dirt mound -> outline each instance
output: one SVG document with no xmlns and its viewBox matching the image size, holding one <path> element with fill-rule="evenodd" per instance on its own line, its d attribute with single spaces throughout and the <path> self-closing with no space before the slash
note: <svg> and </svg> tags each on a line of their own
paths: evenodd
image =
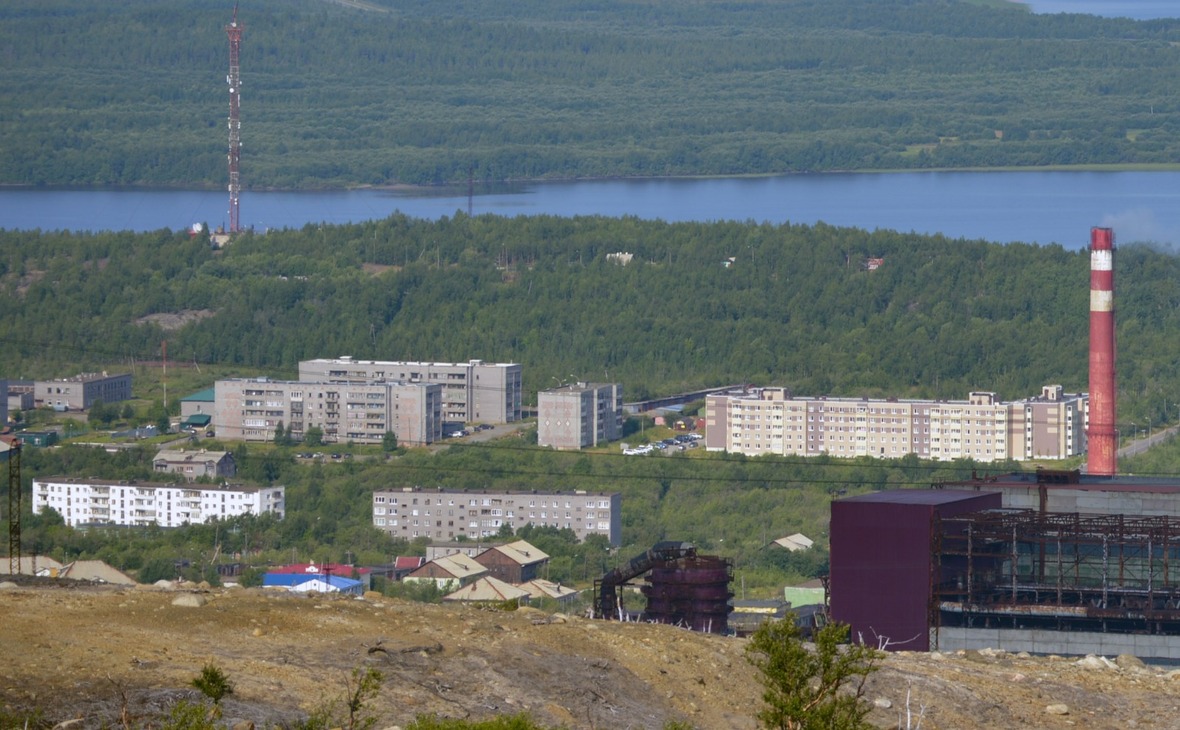
<svg viewBox="0 0 1180 730">
<path fill-rule="evenodd" d="M 380 694 L 371 704 L 380 728 L 404 724 L 423 712 L 473 718 L 526 711 L 541 723 L 579 728 L 659 728 L 674 719 L 702 728 L 754 728 L 760 692 L 756 674 L 744 659 L 745 640 L 697 634 L 665 626 L 600 622 L 525 609 L 509 612 L 407 603 L 371 595 L 363 600 L 244 589 L 204 591 L 204 606 L 173 605 L 178 591 L 23 585 L 0 590 L 0 642 L 8 662 L 0 673 L 0 702 L 10 713 L 38 708 L 54 722 L 83 717 L 74 729 L 117 725 L 123 711 L 140 720 L 153 717 L 181 698 L 199 699 L 189 682 L 211 661 L 229 676 L 236 690 L 225 703 L 226 721 L 250 720 L 260 727 L 293 722 L 328 703 L 341 701 L 354 668 L 375 667 L 384 675 Z M 1176 727 L 1180 686 L 1166 670 L 1120 663 L 1014 656 L 995 651 L 956 654 L 891 654 L 872 678 L 868 699 L 876 703 L 871 719 L 882 728 L 903 726 L 907 692 L 915 723 L 920 706 L 926 706 L 921 728 Z"/>
</svg>

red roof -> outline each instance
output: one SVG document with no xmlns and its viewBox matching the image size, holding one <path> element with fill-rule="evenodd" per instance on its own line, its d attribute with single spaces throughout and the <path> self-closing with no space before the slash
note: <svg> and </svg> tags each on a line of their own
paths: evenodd
<svg viewBox="0 0 1180 730">
<path fill-rule="evenodd" d="M 394 565 L 395 570 L 401 570 L 405 569 L 412 570 L 420 567 L 425 563 L 425 558 L 420 556 L 397 556 Z"/>
</svg>

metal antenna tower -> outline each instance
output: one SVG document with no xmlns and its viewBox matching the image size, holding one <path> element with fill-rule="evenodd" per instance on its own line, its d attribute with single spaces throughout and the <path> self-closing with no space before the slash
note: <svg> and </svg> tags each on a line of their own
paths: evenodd
<svg viewBox="0 0 1180 730">
<path fill-rule="evenodd" d="M 240 229 L 239 207 L 240 187 L 239 167 L 240 155 L 240 93 L 239 56 L 242 27 L 238 24 L 237 15 L 238 6 L 235 4 L 233 19 L 225 29 L 229 40 L 229 72 L 227 79 L 229 90 L 230 111 L 228 123 L 229 135 L 228 165 L 229 171 L 229 233 L 237 233 Z"/>
<path fill-rule="evenodd" d="M 11 442 L 8 454 L 9 477 L 8 484 L 9 573 L 13 575 L 19 574 L 21 565 L 21 498 L 20 467 L 21 443 L 18 439 Z"/>
</svg>

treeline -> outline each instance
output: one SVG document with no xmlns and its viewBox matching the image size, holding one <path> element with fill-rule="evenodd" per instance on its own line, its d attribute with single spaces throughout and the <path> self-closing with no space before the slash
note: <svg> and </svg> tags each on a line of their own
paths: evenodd
<svg viewBox="0 0 1180 730">
<path fill-rule="evenodd" d="M 559 177 L 765 173 L 809 170 L 1105 163 L 1172 163 L 1180 149 L 1170 71 L 1180 60 L 1180 20 L 1137 22 L 1077 15 L 1036 16 L 1017 8 L 994 8 L 944 0 L 845 0 L 731 3 L 520 2 L 493 9 L 469 2 L 385 3 L 389 12 L 370 12 L 312 0 L 263 0 L 242 9 L 242 175 L 247 187 L 294 187 Z M 144 1 L 110 4 L 68 0 L 16 0 L 0 8 L 1 182 L 42 185 L 83 184 L 224 185 L 228 51 L 224 29 L 233 7 L 183 0 L 166 7 Z"/>
<path fill-rule="evenodd" d="M 160 360 L 163 339 L 173 360 L 293 377 L 299 360 L 348 354 L 366 359 L 521 362 L 527 402 L 556 378 L 619 381 L 628 400 L 732 383 L 785 384 L 799 394 L 963 398 L 970 390 L 992 390 L 1007 400 L 1036 394 L 1045 383 L 1060 383 L 1073 393 L 1087 389 L 1088 255 L 1056 246 L 1004 245 L 891 232 L 785 224 L 649 222 L 636 219 L 458 216 L 437 221 L 392 217 L 363 224 L 244 235 L 222 252 L 212 252 L 206 240 L 172 232 L 87 234 L 0 232 L 0 371 L 11 377 L 42 377 L 127 366 L 137 360 Z M 1120 417 L 1161 421 L 1168 398 L 1180 391 L 1178 260 L 1172 255 L 1133 245 L 1117 255 Z M 163 329 L 151 315 L 199 312 L 180 328 Z M 635 254 L 627 266 L 607 260 L 617 250 Z M 869 257 L 884 257 L 884 265 L 872 272 L 863 265 Z"/>
</svg>

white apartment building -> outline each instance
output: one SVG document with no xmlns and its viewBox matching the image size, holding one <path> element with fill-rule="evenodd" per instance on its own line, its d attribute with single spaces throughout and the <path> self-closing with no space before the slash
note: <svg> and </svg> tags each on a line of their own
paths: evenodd
<svg viewBox="0 0 1180 730">
<path fill-rule="evenodd" d="M 274 381 L 262 378 L 223 380 L 215 382 L 214 417 L 218 437 L 226 440 L 270 441 L 281 423 L 293 440 L 301 441 L 312 426 L 320 428 L 325 443 L 381 443 L 386 431 L 392 431 L 402 445 L 425 445 L 442 439 L 442 387 L 436 384 L 387 381 L 361 382 L 336 382 Z"/>
<path fill-rule="evenodd" d="M 466 363 L 449 363 L 357 360 L 346 356 L 333 359 L 317 359 L 299 362 L 299 380 L 326 382 L 358 382 L 394 380 L 412 383 L 436 383 L 443 387 L 443 419 L 448 422 L 471 423 L 509 423 L 521 420 L 522 389 L 521 382 L 521 365 L 513 363 L 486 363 L 481 360 L 471 360 Z"/>
<path fill-rule="evenodd" d="M 538 445 L 547 447 L 575 450 L 622 438 L 623 422 L 622 386 L 618 384 L 596 384 L 579 382 L 538 393 Z"/>
<path fill-rule="evenodd" d="M 473 541 L 495 536 L 505 523 L 516 530 L 528 524 L 572 529 L 579 539 L 595 534 L 606 536 L 612 546 L 621 546 L 621 495 L 617 493 L 596 493 L 584 491 L 544 493 L 532 492 L 488 492 L 422 489 L 418 486 L 376 491 L 373 495 L 373 525 L 393 536 L 408 539 L 426 537 L 434 541 L 453 540 L 461 536 Z"/>
<path fill-rule="evenodd" d="M 760 388 L 748 392 L 711 395 L 706 398 L 706 449 L 751 455 L 769 454 L 784 455 L 897 458 L 913 453 L 924 459 L 947 461 L 967 458 L 985 462 L 991 461 L 1065 458 L 1085 453 L 1088 394 L 1066 394 L 1060 385 L 1045 386 L 1038 397 L 1002 403 L 993 392 L 972 392 L 965 401 L 793 397 L 785 388 Z"/>
<path fill-rule="evenodd" d="M 177 527 L 187 523 L 194 524 L 246 514 L 272 513 L 281 520 L 285 515 L 285 488 L 281 486 L 267 487 L 249 487 L 241 485 L 224 485 L 141 483 L 133 481 L 113 481 L 56 476 L 32 480 L 33 511 L 39 513 L 48 508 L 54 509 L 72 527 L 100 525 Z"/>
</svg>

